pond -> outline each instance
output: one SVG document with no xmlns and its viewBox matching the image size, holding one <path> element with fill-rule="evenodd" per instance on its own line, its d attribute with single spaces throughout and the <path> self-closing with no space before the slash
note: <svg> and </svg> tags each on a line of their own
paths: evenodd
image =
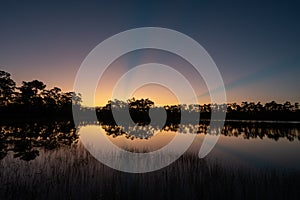
<svg viewBox="0 0 300 200">
<path fill-rule="evenodd" d="M 251 199 L 255 198 L 290 199 L 299 199 L 298 188 L 300 184 L 300 122 L 273 122 L 227 121 L 216 145 L 208 155 L 201 160 L 198 156 L 198 152 L 209 127 L 209 122 L 202 122 L 196 127 L 195 138 L 193 143 L 184 155 L 168 166 L 160 170 L 147 173 L 133 174 L 117 171 L 103 164 L 93 157 L 82 142 L 83 137 L 82 130 L 91 135 L 97 130 L 117 146 L 128 151 L 143 153 L 159 150 L 172 141 L 177 134 L 178 126 L 172 126 L 165 127 L 161 130 L 152 129 L 151 133 L 143 135 L 135 135 L 130 126 L 128 129 L 130 134 L 123 132 L 122 128 L 111 125 L 100 125 L 96 122 L 82 122 L 78 128 L 71 122 L 53 122 L 9 123 L 1 125 L 0 148 L 0 179 L 1 183 L 0 192 L 0 199 L 140 199 L 198 199 L 202 198 L 211 199 L 216 198 Z M 187 133 L 180 137 L 189 137 Z M 189 128 L 186 124 L 184 128 Z"/>
</svg>

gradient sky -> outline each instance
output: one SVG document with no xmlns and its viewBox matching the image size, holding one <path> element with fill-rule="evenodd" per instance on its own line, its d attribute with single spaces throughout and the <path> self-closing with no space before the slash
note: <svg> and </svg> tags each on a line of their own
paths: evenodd
<svg viewBox="0 0 300 200">
<path fill-rule="evenodd" d="M 68 91 L 72 90 L 76 73 L 85 57 L 100 42 L 113 35 L 132 28 L 151 26 L 170 28 L 181 32 L 191 37 L 200 43 L 209 53 L 217 65 L 223 77 L 229 102 L 254 101 L 264 102 L 274 100 L 281 102 L 288 100 L 294 102 L 300 100 L 300 4 L 295 1 L 286 2 L 262 1 L 189 1 L 166 1 L 162 3 L 158 1 L 125 1 L 105 3 L 98 1 L 67 2 L 53 1 L 46 3 L 26 1 L 0 1 L 0 68 L 11 73 L 14 80 L 20 85 L 22 80 L 29 81 L 35 79 L 43 81 L 49 88 L 56 86 Z M 146 57 L 137 53 L 126 59 L 120 59 L 107 80 L 116 79 L 115 75 L 126 71 L 135 63 L 146 62 L 149 58 L 160 61 L 163 57 L 158 55 Z M 194 77 L 189 77 L 199 89 L 197 93 L 200 98 L 207 96 L 203 81 Z M 187 66 L 183 65 L 182 70 L 193 76 Z M 109 86 L 103 86 L 107 91 L 97 95 L 107 96 Z M 174 60 L 169 59 L 167 64 L 176 65 Z M 151 88 L 145 87 L 148 91 L 151 97 Z M 148 94 L 140 89 L 139 94 Z M 158 95 L 154 92 L 152 96 Z"/>
</svg>

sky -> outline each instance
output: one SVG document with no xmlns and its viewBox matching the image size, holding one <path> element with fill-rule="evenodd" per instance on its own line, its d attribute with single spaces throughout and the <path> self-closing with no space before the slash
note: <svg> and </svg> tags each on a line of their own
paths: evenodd
<svg viewBox="0 0 300 200">
<path fill-rule="evenodd" d="M 101 42 L 118 33 L 129 29 L 143 27 L 160 27 L 172 29 L 183 33 L 191 37 L 204 47 L 216 64 L 224 81 L 228 102 L 257 101 L 265 102 L 273 100 L 280 102 L 289 101 L 293 102 L 300 101 L 300 11 L 300 3 L 293 1 L 129 1 L 50 1 L 46 2 L 34 1 L 0 1 L 0 69 L 7 71 L 12 74 L 12 78 L 20 85 L 22 81 L 41 80 L 50 88 L 57 86 L 66 91 L 72 91 L 76 74 L 86 56 Z M 180 70 L 193 84 L 200 103 L 205 103 L 210 101 L 206 86 L 201 77 L 194 74 L 189 64 L 165 52 L 154 51 L 134 52 L 129 55 L 120 57 L 110 67 L 103 82 L 100 81 L 97 93 L 97 104 L 104 104 L 108 99 L 113 86 L 120 76 L 137 64 L 149 62 L 163 62 Z M 176 102 L 176 97 L 166 88 L 148 85 L 135 92 L 135 96 L 153 99 L 162 104 Z"/>
</svg>

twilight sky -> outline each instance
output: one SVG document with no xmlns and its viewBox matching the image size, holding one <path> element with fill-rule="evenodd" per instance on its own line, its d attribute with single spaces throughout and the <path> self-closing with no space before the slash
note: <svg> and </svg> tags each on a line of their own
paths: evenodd
<svg viewBox="0 0 300 200">
<path fill-rule="evenodd" d="M 51 1 L 47 3 L 24 1 L 0 1 L 0 69 L 10 72 L 14 80 L 20 85 L 22 80 L 29 81 L 35 79 L 43 81 L 49 88 L 56 86 L 68 91 L 72 90 L 76 73 L 87 54 L 102 41 L 111 36 L 127 29 L 150 26 L 161 27 L 177 30 L 191 37 L 197 41 L 206 49 L 217 65 L 225 82 L 228 102 L 255 101 L 264 102 L 274 100 L 281 102 L 288 100 L 294 102 L 300 100 L 300 3 L 283 1 L 278 3 L 274 1 L 241 1 L 193 1 L 164 1 L 164 3 L 152 1 L 145 3 L 141 1 L 125 1 L 105 3 L 98 1 L 67 2 Z M 168 54 L 161 52 L 138 52 L 119 58 L 107 73 L 106 82 L 99 88 L 104 88 L 96 94 L 105 99 L 97 103 L 104 104 L 112 86 L 119 76 L 135 65 L 151 61 L 159 61 L 180 68 L 195 85 L 200 102 L 208 102 L 204 81 L 194 76 L 188 65 Z M 160 89 L 156 86 L 151 87 L 147 86 L 136 92 L 137 96 L 161 99 L 161 103 L 168 103 L 158 94 L 169 93 L 166 89 Z"/>
</svg>

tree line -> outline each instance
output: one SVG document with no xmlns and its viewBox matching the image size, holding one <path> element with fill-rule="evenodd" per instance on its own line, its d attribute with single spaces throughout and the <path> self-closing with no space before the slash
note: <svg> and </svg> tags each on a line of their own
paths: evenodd
<svg viewBox="0 0 300 200">
<path fill-rule="evenodd" d="M 164 109 L 167 117 L 166 121 L 166 125 L 176 124 L 180 124 L 182 113 L 187 116 L 197 113 L 199 116 L 199 122 L 202 120 L 209 120 L 213 111 L 217 113 L 220 112 L 226 112 L 226 120 L 260 120 L 283 121 L 300 121 L 300 114 L 299 103 L 297 102 L 293 104 L 288 101 L 282 104 L 273 101 L 265 103 L 266 104 L 244 101 L 240 105 L 236 103 L 218 104 L 205 104 L 201 105 L 197 104 L 187 105 L 188 104 L 166 105 L 162 107 L 156 107 L 153 101 L 146 99 L 138 99 L 132 98 L 126 102 L 118 100 L 110 100 L 105 106 L 96 108 L 98 120 L 104 124 L 108 124 L 112 125 L 116 124 L 112 112 L 112 108 L 114 108 L 115 112 L 121 112 L 125 109 L 129 109 L 130 116 L 135 123 L 142 125 L 149 124 L 151 121 L 149 114 L 149 109 Z M 128 108 L 125 106 L 128 105 Z"/>
<path fill-rule="evenodd" d="M 99 121 L 105 124 L 115 124 L 112 113 L 112 108 L 121 111 L 125 109 L 129 109 L 132 120 L 139 125 L 146 125 L 150 123 L 149 110 L 166 110 L 167 124 L 179 124 L 181 119 L 182 111 L 186 114 L 192 114 L 199 113 L 199 120 L 204 119 L 210 119 L 212 111 L 221 112 L 226 112 L 226 119 L 247 120 L 281 120 L 288 121 L 293 120 L 300 121 L 300 111 L 298 102 L 293 104 L 288 101 L 282 104 L 273 101 L 263 104 L 260 102 L 243 102 L 240 104 L 235 103 L 219 104 L 206 104 L 200 105 L 196 104 L 190 105 L 183 104 L 173 105 L 166 105 L 162 107 L 156 107 L 153 101 L 149 99 L 137 99 L 133 98 L 126 101 L 114 100 L 110 100 L 104 107 L 86 108 L 81 106 L 81 95 L 74 92 L 63 92 L 60 88 L 56 87 L 51 89 L 47 89 L 45 84 L 41 81 L 35 80 L 27 82 L 24 80 L 19 88 L 11 77 L 10 73 L 0 70 L 0 119 L 20 118 L 35 119 L 47 119 L 51 118 L 56 119 L 72 119 L 72 105 L 77 105 L 83 116 L 89 112 L 96 112 Z"/>
<path fill-rule="evenodd" d="M 81 100 L 81 96 L 72 92 L 63 92 L 60 88 L 56 87 L 51 89 L 47 89 L 45 84 L 41 81 L 37 80 L 33 80 L 28 82 L 24 81 L 22 82 L 21 86 L 17 87 L 15 81 L 11 79 L 11 74 L 7 72 L 0 70 L 0 119 L 4 120 L 6 119 L 13 118 L 15 119 L 19 117 L 23 119 L 26 118 L 28 119 L 33 118 L 61 118 L 68 119 L 72 118 L 72 103 L 76 105 L 80 105 Z"/>
</svg>

